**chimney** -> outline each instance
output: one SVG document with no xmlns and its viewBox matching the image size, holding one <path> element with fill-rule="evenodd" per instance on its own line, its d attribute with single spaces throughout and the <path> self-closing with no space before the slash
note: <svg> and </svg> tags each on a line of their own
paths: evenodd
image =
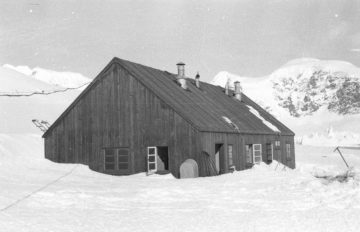
<svg viewBox="0 0 360 232">
<path fill-rule="evenodd" d="M 225 85 L 225 93 L 228 97 L 229 95 L 230 81 L 230 80 L 231 79 L 228 79 Z"/>
<path fill-rule="evenodd" d="M 239 81 L 235 81 L 237 82 L 234 82 L 234 98 L 240 101 L 241 101 L 241 93 L 242 91 L 241 86 Z"/>
<path fill-rule="evenodd" d="M 195 84 L 197 88 L 200 88 L 200 76 L 198 71 L 195 77 Z"/>
<path fill-rule="evenodd" d="M 185 75 L 185 64 L 181 62 L 180 62 L 178 63 L 177 64 L 178 70 L 177 81 L 180 86 L 184 89 L 187 89 L 187 87 Z"/>
</svg>

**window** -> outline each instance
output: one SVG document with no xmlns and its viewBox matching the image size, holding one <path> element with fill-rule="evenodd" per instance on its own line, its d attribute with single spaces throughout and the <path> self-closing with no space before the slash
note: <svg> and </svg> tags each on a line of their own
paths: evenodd
<svg viewBox="0 0 360 232">
<path fill-rule="evenodd" d="M 291 146 L 288 142 L 286 145 L 286 156 L 288 160 L 291 159 Z"/>
<path fill-rule="evenodd" d="M 280 141 L 275 141 L 275 145 L 276 147 L 280 147 Z"/>
<path fill-rule="evenodd" d="M 229 167 L 233 166 L 233 145 L 228 145 L 228 163 Z"/>
<path fill-rule="evenodd" d="M 113 149 L 105 149 L 105 170 L 115 170 L 115 150 Z"/>
<path fill-rule="evenodd" d="M 266 146 L 267 162 L 267 163 L 271 163 L 273 159 L 273 144 L 271 143 L 267 143 Z"/>
<path fill-rule="evenodd" d="M 110 171 L 128 171 L 129 169 L 129 149 L 127 148 L 107 148 L 105 149 L 104 150 L 104 158 L 105 170 Z"/>
<path fill-rule="evenodd" d="M 248 144 L 246 146 L 246 163 L 253 163 L 252 158 L 252 145 Z"/>
<path fill-rule="evenodd" d="M 125 148 L 124 150 L 124 148 L 120 148 L 119 150 L 118 148 L 118 169 L 121 170 L 128 170 L 129 168 L 129 150 Z"/>
<path fill-rule="evenodd" d="M 261 144 L 253 144 L 253 159 L 255 164 L 257 164 L 261 163 L 262 159 L 262 151 Z"/>
</svg>

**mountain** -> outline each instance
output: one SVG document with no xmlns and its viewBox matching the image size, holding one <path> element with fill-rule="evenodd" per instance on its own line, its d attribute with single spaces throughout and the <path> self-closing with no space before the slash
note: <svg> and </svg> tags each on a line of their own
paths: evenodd
<svg viewBox="0 0 360 232">
<path fill-rule="evenodd" d="M 41 82 L 26 75 L 15 70 L 4 67 L 0 67 L 0 92 L 5 93 L 19 93 L 23 92 L 46 91 L 52 91 L 56 89 L 56 87 L 48 84 L 44 82 Z"/>
<path fill-rule="evenodd" d="M 16 71 L 32 78 L 49 84 L 55 86 L 67 88 L 76 88 L 83 85 L 82 90 L 86 87 L 85 85 L 92 81 L 88 78 L 79 73 L 69 72 L 60 72 L 36 67 L 32 69 L 27 66 L 15 66 L 8 64 L 3 64 L 3 68 L 15 70 Z"/>
<path fill-rule="evenodd" d="M 282 67 L 271 74 L 270 78 L 275 89 L 274 93 L 279 105 L 287 109 L 292 116 L 299 117 L 303 115 L 310 115 L 318 110 L 322 107 L 327 107 L 328 110 L 339 114 L 355 114 L 360 113 L 360 69 L 349 63 L 341 61 L 324 61 L 313 59 L 297 59 L 289 62 Z"/>
<path fill-rule="evenodd" d="M 90 80 L 82 77 L 77 80 L 80 75 L 73 75 L 69 80 L 68 75 L 64 75 L 65 82 L 61 80 L 62 73 L 47 70 L 46 73 L 55 75 L 42 75 L 46 72 L 41 71 L 42 80 L 36 75 L 25 75 L 30 73 L 17 71 L 6 64 L 5 66 L 0 67 L 0 133 L 7 133 L 15 134 L 24 133 L 32 133 L 41 134 L 42 132 L 32 124 L 32 119 L 44 120 L 52 123 L 81 92 L 79 89 L 71 90 L 66 90 L 67 87 L 77 87 L 74 83 L 83 83 Z M 52 93 L 47 96 L 42 93 Z M 15 95 L 30 95 L 28 96 L 13 96 Z M 55 91 L 65 91 L 61 92 L 53 93 Z M 43 70 L 39 68 L 35 70 Z M 38 93 L 34 95 L 30 94 Z"/>
<path fill-rule="evenodd" d="M 231 88 L 234 81 L 240 81 L 243 89 L 243 92 L 253 99 L 296 132 L 299 141 L 303 142 L 312 140 L 317 145 L 324 144 L 324 140 L 331 144 L 337 144 L 360 143 L 360 125 L 353 123 L 360 120 L 360 69 L 352 64 L 344 61 L 328 60 L 322 60 L 307 58 L 291 60 L 269 75 L 262 77 L 243 77 L 223 71 L 218 73 L 214 78 L 211 83 L 217 85 L 224 86 L 228 80 Z"/>
</svg>

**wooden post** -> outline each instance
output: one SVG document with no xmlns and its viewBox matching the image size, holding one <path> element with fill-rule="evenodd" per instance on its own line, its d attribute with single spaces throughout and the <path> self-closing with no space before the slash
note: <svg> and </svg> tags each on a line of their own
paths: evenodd
<svg viewBox="0 0 360 232">
<path fill-rule="evenodd" d="M 348 169 L 349 167 L 349 166 L 343 156 L 338 146 L 334 151 L 335 153 L 336 149 L 338 151 L 340 155 L 347 167 Z"/>
</svg>

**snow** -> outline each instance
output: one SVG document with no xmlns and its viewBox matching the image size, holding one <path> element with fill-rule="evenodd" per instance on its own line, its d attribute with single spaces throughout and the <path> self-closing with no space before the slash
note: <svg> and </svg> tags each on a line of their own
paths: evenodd
<svg viewBox="0 0 360 232">
<path fill-rule="evenodd" d="M 239 131 L 239 129 L 237 125 L 231 121 L 228 117 L 224 116 L 221 117 L 224 119 L 225 123 L 226 122 L 232 126 L 235 130 Z"/>
<path fill-rule="evenodd" d="M 228 117 L 224 116 L 221 117 L 229 124 L 232 124 L 233 123 Z"/>
<path fill-rule="evenodd" d="M 27 134 L 18 135 L 0 134 L 0 210 L 33 192 L 34 194 L 0 213 L 0 228 L 4 231 L 165 231 L 291 231 L 357 231 L 360 225 L 360 197 L 359 180 L 355 179 L 345 183 L 332 182 L 328 184 L 321 179 L 315 178 L 314 174 L 340 173 L 346 170 L 341 158 L 329 148 L 301 146 L 296 147 L 298 168 L 293 171 L 275 163 L 269 165 L 261 164 L 249 170 L 213 177 L 190 179 L 176 179 L 169 175 L 156 175 L 146 176 L 144 172 L 130 176 L 114 176 L 97 173 L 80 164 L 60 164 L 51 162 L 43 158 L 42 141 L 39 135 Z M 344 155 L 351 165 L 360 165 L 360 154 L 351 154 L 345 151 Z M 63 176 L 58 182 L 52 182 Z M 45 188 L 49 183 L 53 183 Z"/>
<path fill-rule="evenodd" d="M 46 95 L 36 95 L 28 97 L 0 97 L 0 133 L 36 133 L 40 130 L 34 126 L 31 121 L 33 119 L 38 119 L 47 121 L 53 123 L 56 119 L 82 91 L 77 90 L 67 90 L 69 91 Z M 1 83 L 0 88 L 0 94 L 4 93 L 9 94 L 26 94 L 36 92 L 50 92 L 56 90 L 63 89 L 63 87 L 52 85 L 36 79 L 32 78 L 14 70 L 0 67 L 0 79 Z"/>
<path fill-rule="evenodd" d="M 3 68 L 15 70 L 16 71 L 32 78 L 43 82 L 51 85 L 68 88 L 76 88 L 83 85 L 82 90 L 86 87 L 85 85 L 92 81 L 88 78 L 79 73 L 69 72 L 61 72 L 45 69 L 38 67 L 32 69 L 27 66 L 15 66 L 8 64 L 3 64 Z"/>
<path fill-rule="evenodd" d="M 251 106 L 249 105 L 247 105 L 247 106 L 252 114 L 253 114 L 262 121 L 262 123 L 266 125 L 267 127 L 276 132 L 280 132 L 280 130 L 274 125 L 270 122 L 263 118 L 258 111 Z"/>
<path fill-rule="evenodd" d="M 10 93 L 28 92 L 41 91 L 49 91 L 54 90 L 57 88 L 46 83 L 40 82 L 29 77 L 23 74 L 10 69 L 4 68 L 5 67 L 0 67 L 0 82 L 1 80 L 0 91 L 2 94 L 3 92 Z"/>
<path fill-rule="evenodd" d="M 148 176 L 144 173 L 128 176 L 112 176 L 91 171 L 87 166 L 80 164 L 60 164 L 44 159 L 43 142 L 40 131 L 32 125 L 31 120 L 36 117 L 53 122 L 81 91 L 74 90 L 63 93 L 16 98 L 12 97 L 0 97 L 0 230 L 9 232 L 16 231 L 135 231 L 255 231 L 358 231 L 360 224 L 360 200 L 359 175 L 360 151 L 344 150 L 343 155 L 356 174 L 354 178 L 344 183 L 328 181 L 314 177 L 322 175 L 337 175 L 346 171 L 346 167 L 338 154 L 333 152 L 334 147 L 296 146 L 296 160 L 297 168 L 293 171 L 274 161 L 271 165 L 260 164 L 251 169 L 214 177 L 187 179 L 176 179 L 170 175 L 154 175 Z M 13 70 L 2 67 L 0 74 L 2 91 L 29 91 L 58 88 L 59 86 L 49 84 Z M 336 131 L 328 129 L 327 136 L 336 136 Z"/>
<path fill-rule="evenodd" d="M 321 69 L 326 71 L 335 72 L 341 71 L 347 73 L 351 76 L 355 76 L 360 77 L 360 69 L 354 65 L 348 62 L 337 60 L 323 60 L 311 58 L 298 58 L 300 59 L 295 59 L 288 62 L 281 67 L 277 70 L 272 73 L 271 76 L 273 79 L 284 76 L 292 76 L 296 75 L 300 73 L 304 73 L 304 76 L 310 76 L 305 72 L 310 72 L 316 69 Z"/>
<path fill-rule="evenodd" d="M 279 106 L 275 96 L 275 91 L 273 87 L 274 82 L 278 82 L 282 77 L 297 78 L 300 72 L 304 78 L 308 78 L 313 71 L 320 69 L 326 71 L 330 71 L 333 73 L 346 73 L 355 78 L 360 78 L 360 69 L 352 64 L 347 62 L 335 60 L 322 60 L 310 58 L 302 58 L 289 61 L 278 69 L 267 76 L 261 77 L 245 77 L 236 75 L 226 71 L 220 71 L 210 83 L 224 87 L 228 81 L 232 89 L 234 81 L 240 81 L 242 86 L 243 92 L 283 123 L 295 132 L 298 141 L 304 145 L 325 146 L 347 145 L 360 144 L 360 123 L 353 123 L 360 121 L 360 114 L 352 114 L 342 115 L 329 111 L 326 105 L 322 106 L 315 112 L 310 115 L 303 115 L 300 117 L 294 117 L 290 115 L 288 110 Z M 301 94 L 296 95 L 293 91 L 292 100 L 303 99 Z M 330 127 L 332 131 L 331 135 L 328 134 Z M 322 102 L 322 99 L 317 100 Z"/>
</svg>

